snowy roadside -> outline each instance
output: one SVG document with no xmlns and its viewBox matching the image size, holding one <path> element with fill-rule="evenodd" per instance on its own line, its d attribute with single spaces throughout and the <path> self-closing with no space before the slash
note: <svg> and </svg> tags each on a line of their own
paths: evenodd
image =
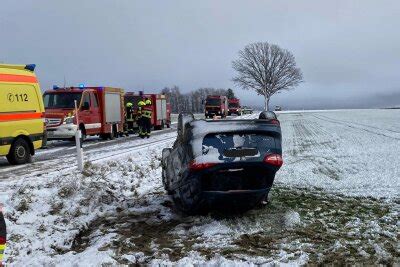
<svg viewBox="0 0 400 267">
<path fill-rule="evenodd" d="M 173 204 L 162 188 L 160 161 L 162 147 L 171 146 L 172 141 L 125 153 L 119 156 L 114 155 L 123 147 L 111 147 L 105 151 L 94 152 L 89 159 L 100 159 L 94 163 L 86 165 L 84 174 L 80 174 L 73 169 L 59 171 L 17 181 L 11 180 L 7 182 L 11 196 L 7 202 L 7 221 L 10 239 L 6 253 L 6 261 L 11 265 L 66 265 L 97 266 L 103 264 L 131 264 L 140 263 L 156 265 L 187 264 L 226 265 L 330 263 L 392 264 L 399 262 L 399 209 L 398 193 L 389 190 L 386 199 L 371 197 L 369 183 L 380 192 L 377 181 L 367 175 L 371 168 L 376 169 L 379 163 L 363 170 L 364 153 L 352 153 L 377 134 L 370 134 L 360 139 L 360 129 L 352 129 L 341 135 L 348 126 L 338 127 L 335 123 L 308 116 L 282 115 L 281 119 L 284 135 L 284 153 L 287 164 L 279 173 L 270 197 L 271 203 L 265 208 L 251 211 L 238 217 L 229 217 L 213 214 L 206 216 L 184 216 L 173 209 Z M 352 144 L 353 149 L 349 150 L 355 161 L 343 170 L 337 169 L 342 159 L 337 156 Z M 396 174 L 397 169 L 393 168 L 382 174 L 388 176 L 388 182 L 396 182 L 390 175 Z M 295 159 L 301 159 L 303 164 L 296 163 Z M 328 133 L 338 135 L 334 139 Z M 392 142 L 390 138 L 385 138 L 386 142 Z M 323 155 L 327 159 L 318 161 Z M 363 185 L 355 190 L 357 184 Z M 382 187 L 388 186 L 383 182 Z"/>
<path fill-rule="evenodd" d="M 86 261 L 91 264 L 96 265 L 95 259 L 98 263 L 115 262 L 107 251 L 102 252 L 95 249 L 106 244 L 111 240 L 113 235 L 109 234 L 99 237 L 94 247 L 83 253 L 74 253 L 73 251 L 77 244 L 80 232 L 87 230 L 87 226 L 96 220 L 109 214 L 117 214 L 136 204 L 137 200 L 144 198 L 155 190 L 155 186 L 159 186 L 159 158 L 154 149 L 148 149 L 141 153 L 141 161 L 131 154 L 117 161 L 111 160 L 98 165 L 86 164 L 85 169 L 82 175 L 76 171 L 63 171 L 50 174 L 35 180 L 35 183 L 23 182 L 10 182 L 8 186 L 14 191 L 7 204 L 7 219 L 9 239 L 6 257 L 7 262 L 17 265 L 24 265 L 61 264 L 67 262 L 76 262 L 84 265 Z M 151 207 L 147 207 L 139 212 L 151 212 Z"/>
</svg>

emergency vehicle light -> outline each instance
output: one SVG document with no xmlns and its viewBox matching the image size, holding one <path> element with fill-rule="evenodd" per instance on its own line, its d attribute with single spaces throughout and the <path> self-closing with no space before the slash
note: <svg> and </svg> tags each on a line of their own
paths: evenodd
<svg viewBox="0 0 400 267">
<path fill-rule="evenodd" d="M 33 72 L 36 66 L 35 64 L 27 64 L 25 67 L 25 69 Z"/>
<path fill-rule="evenodd" d="M 80 85 L 79 83 L 79 88 L 82 89 L 85 87 L 83 83 L 81 83 Z"/>
<path fill-rule="evenodd" d="M 58 87 L 60 86 L 54 85 L 53 85 L 53 90 L 61 89 Z"/>
</svg>

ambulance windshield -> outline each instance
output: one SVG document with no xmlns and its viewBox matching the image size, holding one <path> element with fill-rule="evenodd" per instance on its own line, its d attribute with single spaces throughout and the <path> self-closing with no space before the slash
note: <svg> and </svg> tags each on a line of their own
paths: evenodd
<svg viewBox="0 0 400 267">
<path fill-rule="evenodd" d="M 74 102 L 74 100 L 76 100 L 78 105 L 79 105 L 81 99 L 82 93 L 46 93 L 44 96 L 44 104 L 46 109 L 54 109 L 59 108 L 72 109 L 75 107 Z"/>
</svg>

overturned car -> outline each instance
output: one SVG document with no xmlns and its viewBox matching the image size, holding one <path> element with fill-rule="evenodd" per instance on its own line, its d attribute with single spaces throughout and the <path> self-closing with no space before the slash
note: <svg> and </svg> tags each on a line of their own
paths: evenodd
<svg viewBox="0 0 400 267">
<path fill-rule="evenodd" d="M 171 195 L 177 207 L 185 213 L 194 214 L 210 210 L 237 211 L 241 212 L 252 208 L 265 200 L 272 186 L 276 173 L 282 165 L 281 133 L 280 124 L 273 112 L 262 112 L 259 119 L 251 120 L 217 120 L 213 121 L 195 120 L 192 114 L 180 114 L 178 124 L 178 136 L 172 148 L 164 148 L 162 158 L 162 177 L 165 190 Z"/>
</svg>

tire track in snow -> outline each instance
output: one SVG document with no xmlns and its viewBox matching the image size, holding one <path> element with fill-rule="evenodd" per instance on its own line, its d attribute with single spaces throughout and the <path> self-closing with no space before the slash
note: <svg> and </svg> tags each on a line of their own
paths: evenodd
<svg viewBox="0 0 400 267">
<path fill-rule="evenodd" d="M 303 115 L 299 115 L 295 116 L 300 118 L 296 120 L 291 120 L 288 126 L 294 129 L 293 130 L 293 136 L 289 137 L 289 140 L 293 140 L 291 144 L 285 144 L 284 147 L 289 146 L 292 148 L 288 151 L 289 157 L 288 165 L 300 163 L 311 168 L 311 171 L 316 174 L 320 173 L 334 180 L 339 180 L 342 170 L 337 160 L 329 155 L 335 154 L 334 150 L 337 148 L 333 141 L 337 139 L 332 134 L 327 131 L 319 124 L 303 117 Z M 285 137 L 283 141 L 287 140 Z"/>
<path fill-rule="evenodd" d="M 366 132 L 376 135 L 396 140 L 400 140 L 400 137 L 396 137 L 385 134 L 381 132 L 377 132 L 369 129 L 378 129 L 395 133 L 400 134 L 400 132 L 392 131 L 394 130 L 383 129 L 371 126 L 364 126 L 369 128 L 368 129 L 364 128 L 363 124 L 334 119 L 321 115 L 321 114 L 317 116 L 318 115 L 313 114 L 312 116 L 320 120 L 328 122 L 334 123 L 345 126 L 349 128 L 350 128 Z M 362 127 L 358 127 L 355 125 L 358 125 Z"/>
</svg>

